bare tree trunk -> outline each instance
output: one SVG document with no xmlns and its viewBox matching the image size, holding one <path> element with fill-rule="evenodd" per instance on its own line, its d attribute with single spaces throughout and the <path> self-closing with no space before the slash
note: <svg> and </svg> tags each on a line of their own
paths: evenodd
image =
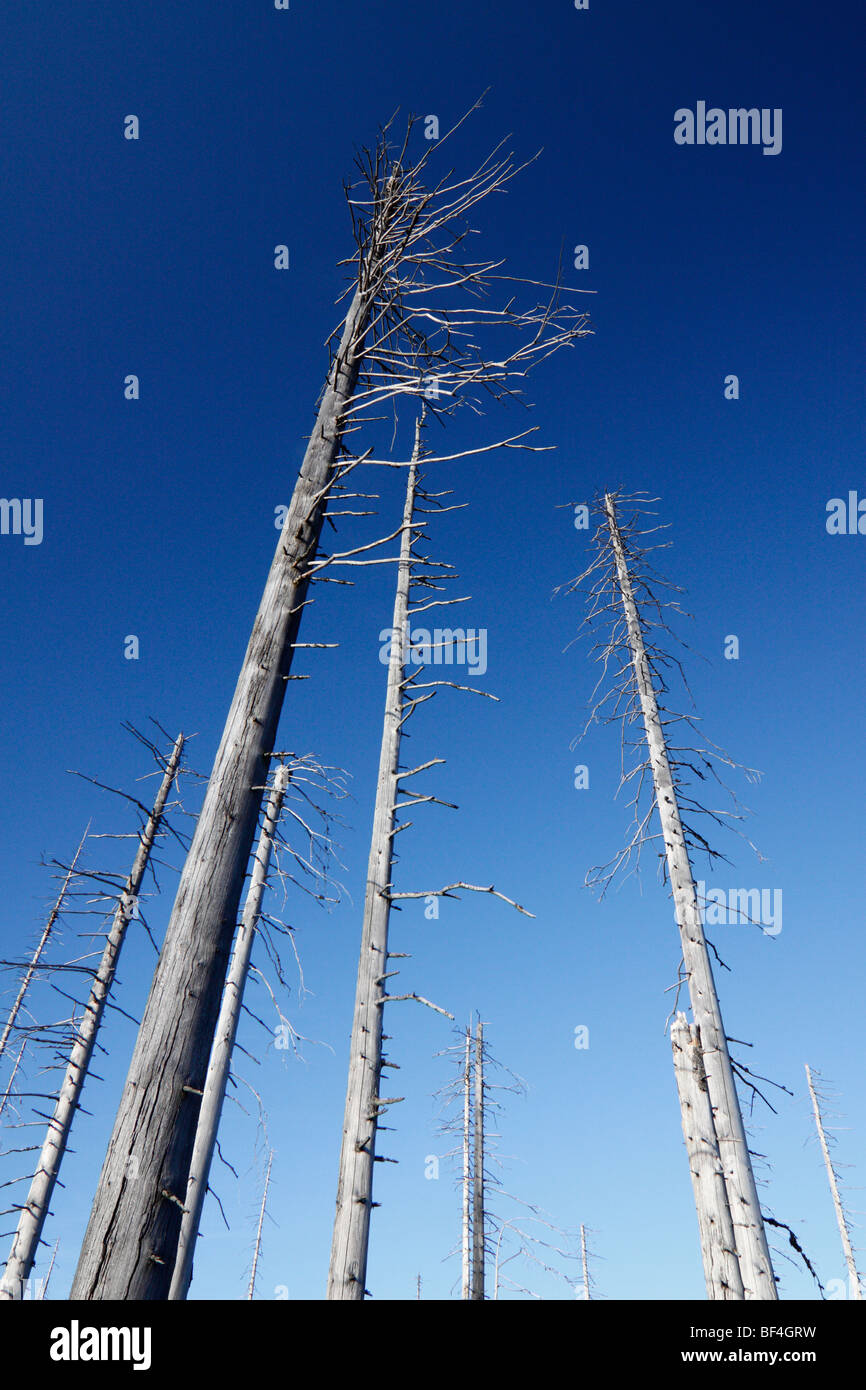
<svg viewBox="0 0 866 1390">
<path fill-rule="evenodd" d="M 0 1115 L 1 1117 L 12 1092 L 13 1083 L 26 1048 L 28 1040 L 26 1036 L 22 1040 L 21 1045 L 8 1081 L 6 1090 L 0 1098 Z"/>
<path fill-rule="evenodd" d="M 727 1193 L 704 1070 L 698 1028 L 688 1023 L 685 1013 L 678 1013 L 670 1031 L 675 1073 L 680 1103 L 684 1138 L 689 1160 L 700 1233 L 701 1247 L 708 1298 L 712 1300 L 743 1300 L 744 1293 Z"/>
<path fill-rule="evenodd" d="M 226 1090 L 232 1056 L 240 1018 L 253 943 L 267 881 L 273 843 L 289 778 L 289 768 L 281 764 L 276 770 L 254 859 L 254 865 L 224 993 L 200 1109 L 175 1265 L 169 1295 L 170 1300 L 186 1299 L 192 1276 L 194 1252 Z"/>
<path fill-rule="evenodd" d="M 261 601 L 191 847 L 184 868 L 103 1169 L 71 1293 L 73 1299 L 166 1299 L 171 1280 L 198 1114 L 245 874 L 261 805 L 263 784 L 276 733 L 309 579 L 307 567 L 316 550 L 322 524 L 326 493 L 342 442 L 342 413 L 358 379 L 357 353 L 367 314 L 366 298 L 359 289 L 352 301 Z M 122 1176 L 133 1153 L 138 1159 L 139 1182 L 127 1185 Z"/>
<path fill-rule="evenodd" d="M 581 1224 L 580 1229 L 581 1251 L 583 1278 L 583 1300 L 590 1301 L 590 1293 L 587 1254 L 585 1232 L 585 1226 Z"/>
<path fill-rule="evenodd" d="M 700 1031 L 708 1089 L 724 1171 L 746 1299 L 773 1300 L 778 1296 L 716 989 L 698 905 L 695 886 L 654 687 L 612 495 L 607 494 L 604 501 L 649 752 L 656 799 L 664 841 L 694 1019 Z"/>
<path fill-rule="evenodd" d="M 260 1254 L 263 1225 L 266 1207 L 273 1156 L 273 1149 L 269 1153 L 263 1194 L 259 1217 L 250 1280 L 247 1296 L 248 1300 L 252 1300 L 254 1295 L 257 1266 Z"/>
<path fill-rule="evenodd" d="M 25 1204 L 21 1212 L 0 1288 L 0 1299 L 20 1299 L 37 1254 L 43 1229 L 87 1073 L 107 1000 L 115 978 L 119 956 L 144 878 L 150 856 L 163 816 L 166 801 L 179 768 L 185 737 L 179 734 L 170 756 L 150 815 L 142 832 L 132 869 L 117 907 L 72 1050 Z"/>
<path fill-rule="evenodd" d="M 461 1299 L 468 1300 L 471 1296 L 471 1154 L 470 1150 L 471 1136 L 471 1089 L 472 1079 L 471 1056 L 471 1027 L 466 1027 L 463 1093 L 464 1098 L 463 1119 L 462 1206 L 462 1272 Z"/>
<path fill-rule="evenodd" d="M 62 886 L 33 954 L 25 970 L 17 995 L 9 1013 L 0 1038 L 0 1058 L 3 1055 L 10 1035 L 14 1027 L 25 997 L 60 912 L 88 833 L 86 830 L 85 834 L 77 849 L 71 865 L 66 872 Z"/>
<path fill-rule="evenodd" d="M 262 786 L 277 727 L 329 491 L 342 475 L 338 467 L 344 435 L 391 400 L 417 394 L 428 377 L 445 387 L 452 398 L 484 387 L 500 398 L 510 393 L 532 364 L 589 332 L 585 319 L 558 291 L 518 311 L 510 284 L 503 308 L 473 312 L 474 302 L 451 309 L 440 302 L 443 290 L 465 290 L 471 297 L 495 288 L 499 263 L 454 261 L 465 235 L 464 220 L 481 199 L 506 187 L 518 170 L 510 156 L 493 152 L 470 177 L 453 182 L 448 175 L 428 191 L 419 179 L 432 147 L 411 167 L 406 157 L 412 122 L 395 156 L 385 127 L 375 151 L 359 152 L 360 183 L 347 190 L 357 251 L 358 280 L 262 599 L 175 902 L 99 1183 L 71 1294 L 76 1299 L 164 1299 L 170 1286 L 199 1108 L 244 881 L 262 801 Z M 489 326 L 518 330 L 514 348 L 485 360 L 473 338 Z M 141 1180 L 125 1183 L 126 1165 L 134 1154 Z"/>
<path fill-rule="evenodd" d="M 53 1249 L 49 1267 L 40 1290 L 40 1301 L 46 1298 L 49 1284 L 56 1258 L 57 1251 L 59 1247 L 59 1237 Z"/>
<path fill-rule="evenodd" d="M 363 919 L 336 1206 L 327 1296 L 331 1300 L 363 1300 L 365 1293 L 377 1121 L 388 1101 L 381 1097 L 383 1010 L 386 998 L 385 983 L 388 973 L 388 939 L 395 816 L 398 799 L 399 763 L 403 709 L 402 693 L 412 565 L 413 522 L 420 441 L 420 421 L 416 426 L 412 463 L 409 468 L 403 519 L 387 684 L 386 700 Z"/>
<path fill-rule="evenodd" d="M 472 1277 L 471 1298 L 475 1301 L 483 1301 L 485 1297 L 485 1244 L 484 1177 L 484 1146 L 485 1134 L 484 1089 L 483 1024 L 479 1019 L 476 1027 L 474 1081 L 474 1142 L 473 1187 L 472 1252 Z"/>
<path fill-rule="evenodd" d="M 819 1104 L 810 1068 L 807 1064 L 805 1070 L 818 1135 L 830 1186 L 839 1231 L 848 1272 L 852 1299 L 862 1300 L 862 1292 L 849 1230 L 839 1191 L 825 1132 Z"/>
</svg>

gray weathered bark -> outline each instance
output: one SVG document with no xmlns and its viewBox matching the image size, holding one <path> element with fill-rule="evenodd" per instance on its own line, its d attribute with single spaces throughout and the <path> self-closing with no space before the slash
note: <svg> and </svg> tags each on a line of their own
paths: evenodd
<svg viewBox="0 0 866 1390">
<path fill-rule="evenodd" d="M 353 298 L 262 597 L 192 843 L 184 868 L 101 1176 L 71 1292 L 72 1299 L 165 1299 L 170 1287 L 199 1108 L 243 886 L 300 621 L 309 583 L 309 564 L 317 549 L 327 490 L 342 442 L 342 414 L 357 381 L 359 350 L 368 313 L 367 297 L 359 288 Z M 138 1158 L 138 1181 L 130 1185 L 125 1174 L 131 1156 Z"/>
<path fill-rule="evenodd" d="M 678 1013 L 670 1031 L 675 1073 L 681 1109 L 683 1133 L 689 1161 L 700 1233 L 701 1247 L 708 1299 L 713 1300 L 743 1300 L 744 1293 L 724 1175 L 707 1087 L 698 1029 L 688 1023 L 685 1013 Z"/>
<path fill-rule="evenodd" d="M 169 1295 L 170 1300 L 186 1299 L 192 1276 L 194 1252 L 227 1085 L 232 1055 L 240 1019 L 252 948 L 266 886 L 273 844 L 289 779 L 289 768 L 282 763 L 276 770 L 253 863 L 253 869 L 224 992 L 202 1099 L 186 1194 L 177 1255 Z"/>
<path fill-rule="evenodd" d="M 849 1230 L 827 1141 L 819 1104 L 810 1068 L 807 1064 L 805 1069 L 816 1127 L 827 1173 L 839 1231 L 848 1272 L 851 1298 L 862 1301 L 862 1292 Z"/>
<path fill-rule="evenodd" d="M 705 936 L 669 758 L 613 498 L 609 493 L 604 500 L 635 676 L 642 711 L 655 792 L 676 911 L 694 1020 L 700 1031 L 706 1077 L 725 1178 L 746 1299 L 774 1300 L 778 1296 L 739 1102 Z"/>
<path fill-rule="evenodd" d="M 483 1301 L 485 1297 L 485 1238 L 486 1234 L 484 1176 L 484 1154 L 485 1132 L 484 1091 L 483 1023 L 479 1020 L 476 1027 L 474 1068 L 474 1130 L 472 1246 L 472 1267 L 471 1300 Z"/>
<path fill-rule="evenodd" d="M 376 149 L 359 154 L 360 184 L 347 191 L 357 248 L 358 281 L 256 619 L 178 892 L 108 1149 L 72 1290 L 77 1299 L 163 1299 L 170 1288 L 199 1107 L 243 885 L 261 805 L 267 755 L 271 754 L 323 519 L 323 510 L 345 436 L 362 418 L 434 381 L 453 400 L 484 390 L 504 398 L 534 363 L 587 334 L 586 316 L 565 301 L 559 289 L 521 310 L 515 308 L 510 284 L 504 307 L 474 311 L 474 296 L 497 289 L 499 261 L 467 262 L 453 259 L 466 235 L 465 219 L 483 198 L 506 187 L 517 170 L 510 156 L 492 153 L 470 177 L 451 182 L 448 175 L 428 191 L 419 178 L 431 151 L 406 167 L 410 126 L 395 158 L 385 129 Z M 492 326 L 518 332 L 513 348 L 484 360 L 474 339 Z M 466 290 L 471 302 L 443 308 L 448 290 Z M 133 1187 L 124 1176 L 132 1154 L 138 1159 L 139 1180 Z"/>
<path fill-rule="evenodd" d="M 43 1229 L 87 1073 L 108 997 L 114 982 L 120 954 L 162 820 L 167 799 L 179 768 L 184 744 L 184 735 L 179 735 L 173 747 L 151 812 L 142 832 L 131 872 L 117 906 L 49 1124 L 26 1201 L 21 1211 L 0 1288 L 0 1299 L 21 1299 L 36 1257 Z"/>
<path fill-rule="evenodd" d="M 376 1135 L 378 1118 L 389 1101 L 381 1097 L 383 1011 L 387 996 L 385 986 L 388 973 L 388 939 L 393 850 L 399 779 L 399 761 L 403 712 L 402 691 L 406 656 L 404 645 L 408 622 L 412 562 L 413 524 L 421 425 L 416 425 L 414 456 L 408 472 L 394 610 L 384 718 L 363 919 L 337 1195 L 327 1296 L 330 1300 L 363 1300 L 365 1294 Z"/>
</svg>

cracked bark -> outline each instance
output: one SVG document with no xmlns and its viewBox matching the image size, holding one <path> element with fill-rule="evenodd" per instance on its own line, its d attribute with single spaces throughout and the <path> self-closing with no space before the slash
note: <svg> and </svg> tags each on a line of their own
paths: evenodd
<svg viewBox="0 0 866 1390">
<path fill-rule="evenodd" d="M 327 487 L 342 444 L 343 412 L 358 380 L 358 353 L 368 315 L 368 296 L 359 289 L 352 300 L 257 614 L 160 955 L 94 1201 L 71 1293 L 72 1299 L 165 1299 L 168 1295 L 179 1237 L 182 1208 L 162 1196 L 164 1190 L 179 1198 L 186 1190 L 200 1104 L 193 1090 L 203 1090 L 245 875 L 255 832 L 309 579 L 306 569 L 318 546 Z"/>
<path fill-rule="evenodd" d="M 688 1154 L 700 1234 L 703 1264 L 708 1298 L 712 1300 L 743 1300 L 744 1293 L 730 1209 L 701 1052 L 699 1032 L 695 1025 L 689 1025 L 685 1014 L 679 1013 L 671 1028 L 671 1041 L 685 1143 Z"/>
<path fill-rule="evenodd" d="M 255 855 L 252 873 L 224 992 L 201 1105 L 191 1164 L 177 1254 L 169 1295 L 170 1300 L 186 1299 L 193 1272 L 193 1259 L 226 1090 L 249 970 L 252 949 L 267 881 L 273 844 L 290 776 L 288 767 L 282 764 L 276 770 Z"/>
</svg>

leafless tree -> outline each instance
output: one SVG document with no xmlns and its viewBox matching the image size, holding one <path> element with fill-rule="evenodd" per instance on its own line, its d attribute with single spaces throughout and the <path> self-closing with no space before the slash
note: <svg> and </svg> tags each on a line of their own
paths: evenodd
<svg viewBox="0 0 866 1390">
<path fill-rule="evenodd" d="M 469 1301 L 471 1290 L 471 1199 L 472 1177 L 472 1037 L 471 1026 L 467 1025 L 465 1035 L 465 1055 L 463 1063 L 462 1088 L 463 1104 L 462 1127 L 462 1172 L 461 1176 L 462 1190 L 461 1256 L 461 1298 Z"/>
<path fill-rule="evenodd" d="M 590 1301 L 591 1297 L 591 1288 L 588 1264 L 587 1246 L 586 1239 L 585 1225 L 581 1223 L 580 1230 L 581 1256 L 582 1280 L 582 1294 L 584 1301 Z"/>
<path fill-rule="evenodd" d="M 689 1025 L 686 1014 L 679 1012 L 671 1026 L 671 1040 L 685 1142 L 689 1160 L 700 1234 L 707 1294 L 711 1300 L 743 1299 L 744 1293 L 723 1166 L 721 1161 L 712 1108 L 709 1097 L 697 1025 Z"/>
<path fill-rule="evenodd" d="M 429 700 L 440 686 L 456 686 L 456 682 L 421 679 L 425 671 L 408 672 L 410 619 L 418 612 L 462 600 L 428 598 L 429 592 L 441 592 L 448 567 L 437 566 L 418 551 L 424 523 L 415 522 L 417 503 L 429 503 L 425 511 L 442 510 L 441 496 L 422 489 L 419 468 L 422 455 L 420 417 L 407 479 L 390 647 L 384 718 L 363 919 L 328 1292 L 329 1299 L 362 1300 L 365 1292 L 374 1164 L 383 1159 L 374 1152 L 380 1115 L 404 1098 L 381 1096 L 382 1069 L 394 1065 L 383 1056 L 383 1011 L 387 1002 L 412 999 L 452 1018 L 451 1014 L 417 994 L 388 994 L 385 982 L 400 972 L 388 969 L 389 961 L 401 953 L 388 952 L 391 907 L 397 900 L 456 896 L 461 890 L 490 893 L 525 911 L 493 888 L 459 882 L 428 891 L 395 891 L 392 881 L 395 836 L 411 822 L 398 823 L 398 813 L 414 805 L 441 801 L 433 794 L 417 794 L 404 783 L 444 761 L 434 758 L 406 771 L 399 768 L 404 726 L 419 705 Z M 422 601 L 412 603 L 420 588 Z"/>
<path fill-rule="evenodd" d="M 662 601 L 656 596 L 660 587 L 681 593 L 652 571 L 647 556 L 660 545 L 646 541 L 660 530 L 647 511 L 651 499 L 606 493 L 596 501 L 595 555 L 587 570 L 565 588 L 589 587 L 588 625 L 602 628 L 595 650 L 603 669 L 593 699 L 604 684 L 608 687 L 593 706 L 589 721 L 602 717 L 621 720 L 625 751 L 628 727 L 637 720 L 642 724 L 638 761 L 627 770 L 624 757 L 621 785 L 633 785 L 634 831 L 628 844 L 610 865 L 589 875 L 603 889 L 619 869 L 648 842 L 660 843 L 660 862 L 667 866 L 677 914 L 684 970 L 702 1049 L 704 1069 L 734 1229 L 745 1298 L 775 1300 L 777 1292 L 735 1081 L 692 870 L 691 852 L 702 848 L 713 859 L 720 857 L 695 826 L 694 814 L 704 813 L 716 824 L 730 823 L 739 813 L 705 806 L 689 792 L 689 778 L 718 780 L 717 765 L 733 765 L 729 757 L 705 739 L 685 746 L 673 742 L 675 726 L 683 722 L 695 731 L 695 719 L 669 708 L 664 698 L 668 693 L 667 672 L 683 667 L 662 645 L 661 634 L 670 633 L 664 609 L 682 612 L 676 597 Z M 641 791 L 648 784 L 654 793 L 647 810 L 642 810 Z M 657 812 L 658 830 L 650 830 Z"/>
<path fill-rule="evenodd" d="M 254 1247 L 254 1251 L 249 1284 L 247 1294 L 247 1300 L 254 1299 L 257 1268 L 261 1251 L 262 1237 L 273 1158 L 273 1150 L 269 1150 L 263 1192 Z"/>
<path fill-rule="evenodd" d="M 471 1300 L 483 1301 L 485 1297 L 485 1264 L 486 1242 L 485 1201 L 485 1115 L 483 1022 L 479 1019 L 476 1024 L 474 1063 L 473 1173 L 472 1214 L 472 1267 Z"/>
<path fill-rule="evenodd" d="M 157 754 L 163 775 L 152 809 L 141 832 L 138 849 L 128 879 L 120 897 L 70 1054 L 66 1070 L 48 1127 L 28 1194 L 19 1216 L 18 1224 L 0 1287 L 0 1299 L 21 1299 L 37 1255 L 43 1230 L 87 1074 L 108 998 L 114 984 L 118 962 L 129 924 L 135 911 L 154 845 L 159 835 L 168 798 L 179 772 L 185 740 L 181 733 L 176 740 L 168 758 L 164 760 Z"/>
<path fill-rule="evenodd" d="M 13 1067 L 6 1085 L 6 1090 L 0 1097 L 0 1116 L 1 1118 L 12 1094 L 16 1076 L 20 1067 L 28 1041 L 26 1034 L 22 1039 Z"/>
<path fill-rule="evenodd" d="M 254 861 L 254 865 L 226 983 L 202 1100 L 186 1195 L 177 1256 L 169 1296 L 171 1300 L 185 1299 L 192 1277 L 193 1255 L 228 1081 L 231 1059 L 241 1015 L 254 938 L 261 912 L 274 839 L 290 774 L 290 768 L 282 762 L 275 771 Z"/>
<path fill-rule="evenodd" d="M 461 1299 L 484 1301 L 487 1297 L 487 1266 L 493 1263 L 493 1300 L 498 1300 L 503 1287 L 534 1298 L 538 1295 L 503 1271 L 516 1260 L 572 1283 L 562 1264 L 578 1257 L 570 1247 L 571 1234 L 554 1224 L 538 1206 L 524 1201 L 505 1189 L 498 1172 L 503 1163 L 497 1151 L 498 1131 L 493 1126 L 502 1106 L 498 1093 L 524 1094 L 525 1083 L 492 1056 L 481 1019 L 476 1020 L 474 1036 L 470 1025 L 462 1031 L 459 1042 L 438 1054 L 452 1059 L 457 1065 L 456 1075 L 437 1092 L 442 1103 L 441 1132 L 460 1141 L 445 1157 L 461 1156 L 462 1219 L 461 1224 Z"/>
<path fill-rule="evenodd" d="M 499 273 L 502 262 L 463 259 L 468 218 L 480 201 L 505 190 L 519 168 L 500 147 L 466 178 L 447 173 L 429 188 L 422 182 L 434 147 L 410 163 L 411 121 L 404 139 L 394 144 L 387 127 L 373 151 L 358 155 L 360 182 L 348 190 L 355 240 L 346 314 L 329 340 L 332 355 L 315 423 L 272 563 L 175 901 L 86 1232 L 71 1295 L 79 1299 L 165 1299 L 170 1287 L 200 1103 L 246 870 L 255 834 L 268 758 L 272 751 L 310 583 L 332 579 L 331 566 L 364 563 L 359 547 L 328 556 L 318 551 L 322 524 L 360 456 L 348 447 L 353 433 L 384 408 L 395 408 L 398 398 L 428 390 L 481 407 L 482 398 L 513 396 L 529 367 L 588 333 L 587 318 L 557 284 L 540 287 L 524 281 L 535 299 L 518 306 L 519 283 Z M 122 1176 L 133 1151 L 139 1161 L 140 1182 L 127 1184 Z M 502 329 L 510 340 L 507 346 L 492 342 Z"/>
<path fill-rule="evenodd" d="M 76 867 L 87 838 L 87 829 L 78 847 L 72 861 L 64 875 L 60 891 L 50 913 L 30 960 L 26 963 L 15 999 L 12 1004 L 0 1037 L 0 1058 L 5 1052 L 9 1038 L 15 1027 L 26 996 L 36 974 L 57 922 L 75 879 Z"/>
<path fill-rule="evenodd" d="M 839 1178 L 833 1162 L 821 1109 L 820 1097 L 810 1067 L 806 1064 L 805 1069 L 808 1089 L 812 1106 L 816 1129 L 826 1170 L 849 1278 L 849 1285 L 852 1299 L 862 1301 L 862 1289 L 854 1252 L 849 1225 L 839 1190 Z"/>
</svg>

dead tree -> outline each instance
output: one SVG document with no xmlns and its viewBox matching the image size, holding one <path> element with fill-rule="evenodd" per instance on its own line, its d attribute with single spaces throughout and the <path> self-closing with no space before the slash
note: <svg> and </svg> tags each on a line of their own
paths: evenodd
<svg viewBox="0 0 866 1390">
<path fill-rule="evenodd" d="M 380 1116 L 404 1098 L 381 1096 L 382 1069 L 393 1065 L 383 1055 L 383 1009 L 389 1001 L 412 999 L 450 1017 L 447 1011 L 416 994 L 389 994 L 385 982 L 400 972 L 389 970 L 388 935 L 392 905 L 396 900 L 454 896 L 459 890 L 491 893 L 522 912 L 526 911 L 493 888 L 461 882 L 426 892 L 395 892 L 392 882 L 395 836 L 410 823 L 398 824 L 398 812 L 413 805 L 440 801 L 434 795 L 415 795 L 402 784 L 444 760 L 435 758 L 404 772 L 399 769 L 404 725 L 418 706 L 433 697 L 438 686 L 456 686 L 456 682 L 420 680 L 423 672 L 408 674 L 410 620 L 414 613 L 463 600 L 433 599 L 413 604 L 417 590 L 440 592 L 449 567 L 436 565 L 417 551 L 424 525 L 416 522 L 416 499 L 439 504 L 433 510 L 444 510 L 438 496 L 420 488 L 422 414 L 415 427 L 415 441 L 407 479 L 390 647 L 383 728 L 363 918 L 328 1291 L 328 1299 L 362 1300 L 365 1294 L 374 1168 L 376 1136 Z"/>
<path fill-rule="evenodd" d="M 55 1242 L 52 1252 L 50 1263 L 40 1290 L 40 1299 L 43 1300 L 47 1297 L 47 1291 L 54 1266 L 59 1245 L 59 1238 Z"/>
<path fill-rule="evenodd" d="M 472 1301 L 483 1301 L 485 1297 L 485 1254 L 486 1248 L 484 1163 L 485 1159 L 485 1113 L 483 1024 L 479 1018 L 476 1025 L 474 1079 L 473 1164 L 472 1266 L 471 1297 Z"/>
<path fill-rule="evenodd" d="M 466 1300 L 470 1299 L 471 1283 L 471 1178 L 472 1172 L 471 1149 L 471 1120 L 472 1068 L 471 1050 L 472 1040 L 471 1027 L 467 1025 L 465 1035 L 465 1052 L 463 1078 L 462 1178 L 461 1275 L 461 1299 Z"/>
<path fill-rule="evenodd" d="M 675 904 L 684 967 L 694 1019 L 701 1040 L 705 1073 L 733 1224 L 745 1298 L 767 1300 L 778 1298 L 751 1161 L 692 870 L 690 850 L 698 847 L 719 858 L 693 824 L 684 825 L 681 804 L 692 810 L 706 810 L 684 792 L 683 771 L 715 775 L 714 761 L 731 762 L 716 749 L 669 747 L 669 726 L 685 716 L 659 710 L 659 694 L 667 692 L 663 667 L 680 664 L 659 648 L 652 628 L 666 627 L 645 566 L 646 549 L 637 542 L 659 528 L 640 529 L 642 498 L 635 516 L 623 526 L 617 508 L 636 501 L 606 492 L 596 505 L 600 524 L 595 536 L 597 555 L 587 570 L 567 588 L 572 589 L 595 575 L 588 622 L 604 621 L 606 635 L 599 645 L 604 678 L 612 666 L 615 672 L 613 686 L 593 709 L 590 722 L 608 700 L 625 725 L 637 718 L 642 721 L 645 756 L 635 768 L 623 773 L 622 783 L 637 780 L 634 806 L 647 776 L 653 786 L 653 803 L 643 818 L 635 811 L 636 829 L 630 843 L 605 875 L 606 880 L 652 837 L 660 839 Z M 647 834 L 654 807 L 659 816 L 660 836 Z M 725 813 L 707 812 L 717 824 Z"/>
<path fill-rule="evenodd" d="M 823 1121 L 817 1092 L 810 1067 L 806 1064 L 805 1071 L 817 1132 L 830 1187 L 838 1227 L 849 1278 L 849 1285 L 853 1299 L 862 1301 L 862 1291 L 847 1219 L 840 1195 L 837 1176 L 833 1163 Z"/>
<path fill-rule="evenodd" d="M 224 1100 L 250 963 L 253 941 L 260 915 L 269 869 L 272 847 L 289 779 L 289 768 L 283 763 L 276 770 L 254 859 L 254 865 L 227 979 L 202 1099 L 185 1201 L 177 1255 L 169 1296 L 171 1300 L 185 1299 L 192 1276 L 193 1257 Z"/>
<path fill-rule="evenodd" d="M 744 1294 L 723 1167 L 721 1162 L 712 1109 L 709 1098 L 698 1029 L 689 1023 L 685 1014 L 680 1012 L 672 1024 L 670 1033 L 685 1143 L 688 1155 L 699 1226 L 707 1295 L 710 1300 L 743 1299 Z"/>
<path fill-rule="evenodd" d="M 363 1299 L 365 1291 L 377 1119 L 397 1099 L 380 1096 L 382 1071 L 387 1064 L 382 1051 L 383 1019 L 388 971 L 388 937 L 393 847 L 399 787 L 399 760 L 403 714 L 404 648 L 409 609 L 413 547 L 416 536 L 414 519 L 420 439 L 419 422 L 408 478 L 403 518 L 388 673 L 384 722 L 366 888 L 337 1195 L 328 1289 L 328 1299 Z"/>
<path fill-rule="evenodd" d="M 254 839 L 268 758 L 275 746 L 277 728 L 310 583 L 332 562 L 351 563 L 361 548 L 317 559 L 321 527 L 335 493 L 359 460 L 348 449 L 347 437 L 370 416 L 431 381 L 442 395 L 510 395 L 531 365 L 587 333 L 586 316 L 564 301 L 558 286 L 547 287 L 543 301 L 518 310 L 510 285 L 502 308 L 476 309 L 476 298 L 497 288 L 499 263 L 461 260 L 466 216 L 482 199 L 504 189 L 518 170 L 510 157 L 495 152 L 467 179 L 443 178 L 430 190 L 421 183 L 433 146 L 412 166 L 406 158 L 412 125 L 396 150 L 385 131 L 375 151 L 358 156 L 362 188 L 349 190 L 356 246 L 347 314 L 329 341 L 336 344 L 317 415 L 260 604 L 176 898 L 107 1153 L 72 1288 L 75 1299 L 162 1299 L 170 1287 L 199 1108 L 246 870 Z M 501 327 L 517 336 L 513 345 L 483 354 L 476 340 Z M 131 1186 L 122 1177 L 134 1151 L 141 1179 Z"/>
<path fill-rule="evenodd" d="M 17 1055 L 4 1093 L 0 1098 L 0 1115 L 1 1117 L 10 1098 L 15 1078 L 22 1060 L 24 1052 L 27 1046 L 28 1038 L 25 1036 L 22 1041 Z"/>
<path fill-rule="evenodd" d="M 572 1284 L 575 1282 L 549 1261 L 555 1256 L 566 1261 L 577 1258 L 567 1247 L 573 1236 L 547 1219 L 541 1209 L 505 1190 L 494 1174 L 493 1165 L 501 1165 L 495 1146 L 500 1134 L 492 1128 L 493 1118 L 503 1108 L 495 1093 L 506 1091 L 522 1095 L 526 1084 L 491 1055 L 484 1026 L 478 1019 L 474 1040 L 471 1026 L 462 1031 L 459 1043 L 440 1052 L 459 1064 L 455 1077 L 437 1092 L 443 1102 L 444 1117 L 439 1125 L 443 1134 L 459 1136 L 459 1143 L 444 1157 L 460 1157 L 460 1185 L 462 1197 L 461 1243 L 461 1299 L 484 1301 L 487 1297 L 487 1266 L 492 1265 L 492 1299 L 498 1299 L 500 1287 L 506 1286 L 535 1298 L 535 1294 L 501 1272 L 507 1264 L 520 1259 Z M 506 1219 L 497 1205 L 500 1201 L 518 1206 L 523 1211 Z M 460 1102 L 460 1115 L 452 1112 Z M 491 1081 L 491 1075 L 503 1079 Z"/>
<path fill-rule="evenodd" d="M 257 1268 L 261 1250 L 262 1236 L 273 1156 L 273 1150 L 269 1150 L 262 1200 L 259 1216 L 254 1249 L 250 1280 L 247 1293 L 247 1299 L 251 1301 L 254 1297 Z"/>
<path fill-rule="evenodd" d="M 27 992 L 31 985 L 62 909 L 71 885 L 75 878 L 75 870 L 88 834 L 87 829 L 65 874 L 61 888 L 30 961 L 26 965 L 18 991 L 6 1020 L 0 1039 L 0 1058 L 3 1054 L 9 1038 L 15 1026 Z"/>
<path fill-rule="evenodd" d="M 382 737 L 368 869 L 355 1004 L 328 1289 L 328 1299 L 363 1300 L 365 1288 L 378 1117 L 401 1098 L 381 1097 L 382 1070 L 390 1064 L 383 1054 L 383 1010 L 388 997 L 384 983 L 397 972 L 388 972 L 388 941 L 395 834 L 401 777 L 399 766 L 403 724 L 413 709 L 404 707 L 405 669 L 409 654 L 406 648 L 418 526 L 415 519 L 422 422 L 419 417 L 408 475 L 402 523 Z"/>
<path fill-rule="evenodd" d="M 585 1226 L 581 1223 L 580 1231 L 582 1278 L 583 1299 L 588 1302 L 591 1298 L 590 1289 L 586 1241 L 585 1230 Z"/>
<path fill-rule="evenodd" d="M 115 979 L 118 961 L 129 923 L 132 919 L 156 839 L 160 829 L 168 796 L 179 772 L 185 739 L 180 734 L 164 767 L 164 774 L 150 814 L 140 836 L 139 847 L 125 887 L 120 897 L 70 1054 L 67 1067 L 47 1130 L 28 1195 L 21 1212 L 0 1288 L 0 1299 L 21 1299 L 35 1260 L 57 1180 L 107 1002 Z"/>
</svg>

